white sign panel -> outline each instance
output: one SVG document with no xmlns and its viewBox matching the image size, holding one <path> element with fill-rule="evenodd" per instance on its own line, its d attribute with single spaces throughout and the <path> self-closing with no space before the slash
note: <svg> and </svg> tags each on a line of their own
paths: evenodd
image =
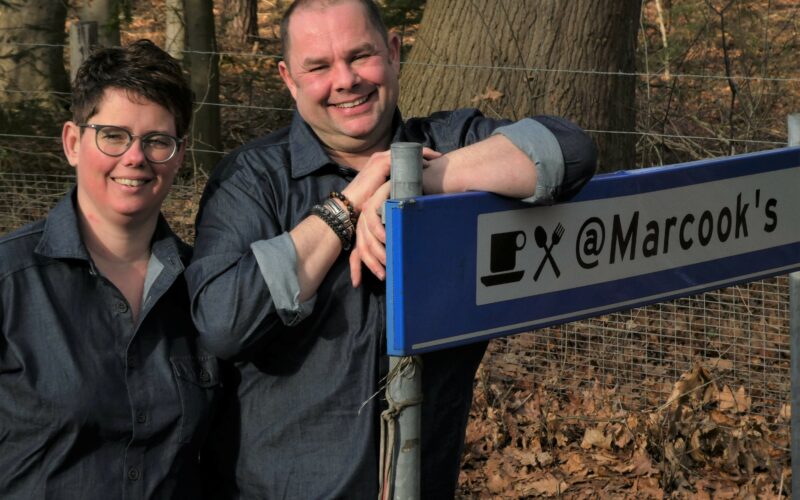
<svg viewBox="0 0 800 500">
<path fill-rule="evenodd" d="M 797 194 L 797 169 L 792 168 L 628 196 L 561 205 L 483 214 L 478 215 L 476 305 L 483 305 L 632 277 L 774 247 L 797 241 L 800 230 L 800 198 Z"/>
</svg>

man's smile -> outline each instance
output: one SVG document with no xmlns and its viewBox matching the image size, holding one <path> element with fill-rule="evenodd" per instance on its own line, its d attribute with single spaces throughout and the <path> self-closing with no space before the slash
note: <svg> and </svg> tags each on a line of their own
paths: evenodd
<svg viewBox="0 0 800 500">
<path fill-rule="evenodd" d="M 373 92 L 365 96 L 352 101 L 341 103 L 333 104 L 334 107 L 342 109 L 347 109 L 355 107 L 364 103 L 368 101 L 373 94 L 374 90 Z"/>
</svg>

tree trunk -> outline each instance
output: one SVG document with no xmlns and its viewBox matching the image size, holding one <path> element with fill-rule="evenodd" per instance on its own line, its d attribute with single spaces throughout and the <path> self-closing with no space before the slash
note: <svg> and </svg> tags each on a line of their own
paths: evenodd
<svg viewBox="0 0 800 500">
<path fill-rule="evenodd" d="M 185 13 L 186 39 L 188 51 L 186 59 L 190 72 L 191 85 L 195 95 L 195 109 L 192 127 L 192 151 L 189 156 L 194 162 L 195 167 L 205 172 L 210 171 L 220 158 L 220 110 L 218 105 L 219 93 L 219 58 L 216 42 L 212 0 L 185 0 Z"/>
<path fill-rule="evenodd" d="M 50 102 L 65 101 L 64 96 L 57 94 L 69 92 L 69 83 L 63 57 L 65 38 L 66 6 L 62 1 L 42 0 L 17 1 L 0 3 L 0 102 L 5 103 L 21 102 L 22 100 L 43 99 Z"/>
<path fill-rule="evenodd" d="M 166 37 L 165 50 L 175 59 L 182 61 L 184 57 L 184 52 L 186 45 L 186 40 L 184 20 L 185 16 L 184 0 L 166 0 L 166 14 L 165 29 Z"/>
<path fill-rule="evenodd" d="M 589 130 L 631 132 L 635 130 L 635 64 L 634 55 L 641 0 L 552 0 L 548 1 L 504 0 L 428 0 L 419 32 L 402 74 L 401 108 L 407 117 L 428 114 L 436 110 L 470 106 L 478 107 L 488 116 L 518 118 L 534 114 L 552 114 L 566 117 Z M 614 170 L 634 167 L 636 137 L 628 133 L 593 133 L 598 146 L 601 169 Z"/>
<path fill-rule="evenodd" d="M 257 0 L 233 0 L 233 6 L 234 16 L 230 24 L 230 28 L 238 41 L 244 47 L 248 47 L 258 39 L 259 35 L 257 12 Z"/>
<path fill-rule="evenodd" d="M 120 46 L 120 0 L 84 0 L 82 5 L 79 10 L 78 14 L 81 21 L 92 21 L 97 22 L 98 30 L 98 45 L 105 47 L 109 47 Z"/>
</svg>

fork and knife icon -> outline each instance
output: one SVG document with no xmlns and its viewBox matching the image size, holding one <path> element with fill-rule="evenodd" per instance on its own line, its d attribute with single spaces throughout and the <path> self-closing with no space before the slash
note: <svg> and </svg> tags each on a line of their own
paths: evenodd
<svg viewBox="0 0 800 500">
<path fill-rule="evenodd" d="M 556 277 L 560 277 L 560 271 L 551 253 L 554 246 L 560 242 L 564 234 L 565 230 L 561 223 L 558 223 L 550 238 L 550 243 L 548 246 L 548 236 L 546 230 L 541 226 L 537 226 L 534 232 L 534 238 L 537 246 L 545 250 L 545 255 L 535 273 L 533 279 L 537 281 L 543 269 L 546 262 L 550 262 Z"/>
</svg>

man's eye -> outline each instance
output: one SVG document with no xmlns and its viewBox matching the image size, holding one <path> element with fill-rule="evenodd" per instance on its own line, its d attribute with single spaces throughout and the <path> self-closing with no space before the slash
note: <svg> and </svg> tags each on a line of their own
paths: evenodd
<svg viewBox="0 0 800 500">
<path fill-rule="evenodd" d="M 323 65 L 322 65 L 320 66 L 314 66 L 310 68 L 309 67 L 309 72 L 319 72 L 324 70 L 328 67 Z"/>
</svg>

